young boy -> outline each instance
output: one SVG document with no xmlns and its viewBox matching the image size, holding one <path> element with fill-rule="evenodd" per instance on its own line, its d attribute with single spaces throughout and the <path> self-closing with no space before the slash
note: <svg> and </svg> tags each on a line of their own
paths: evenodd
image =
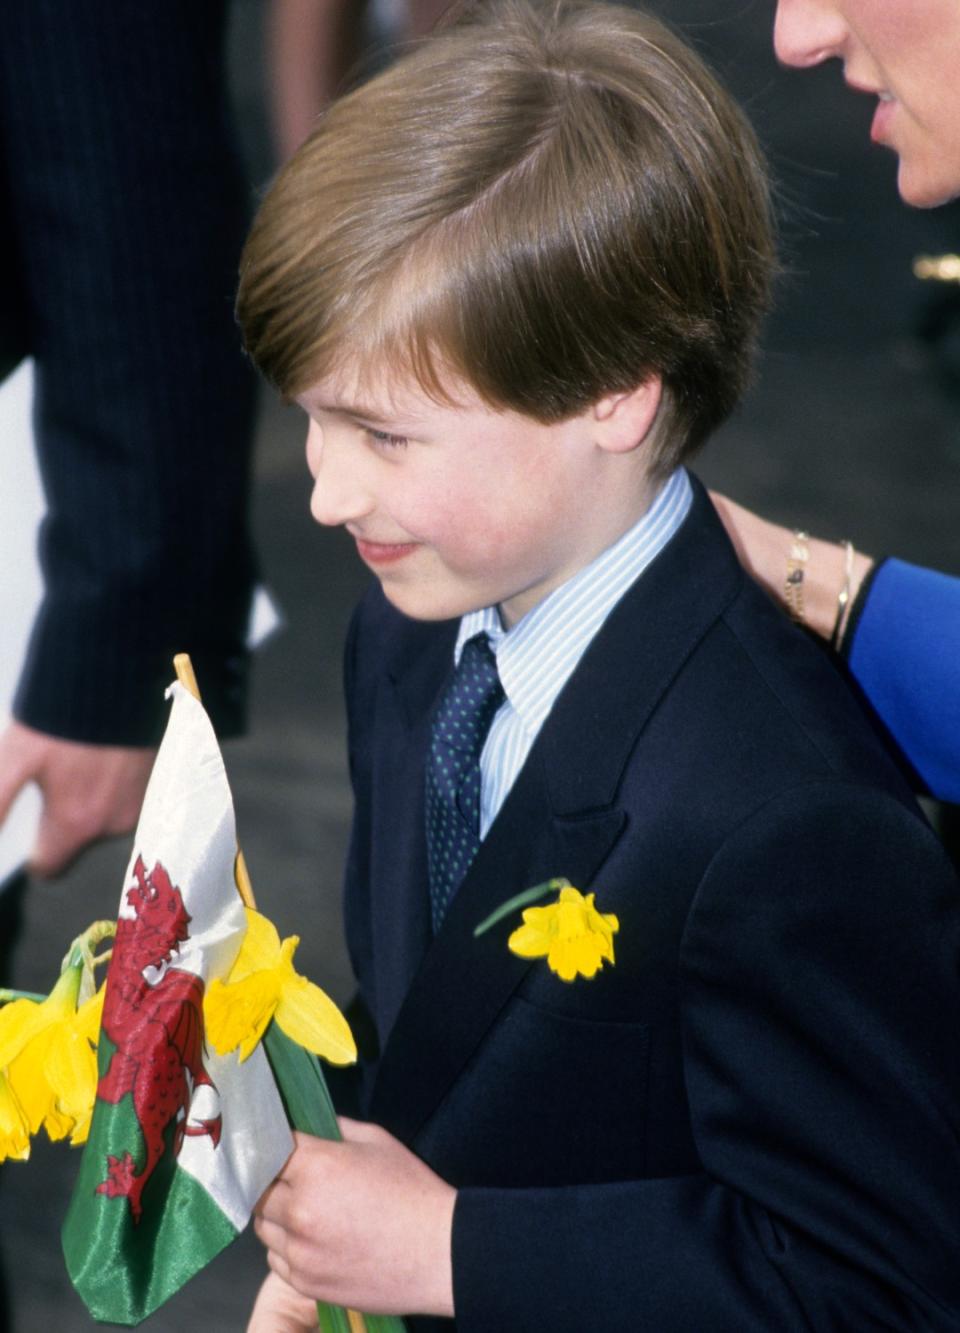
<svg viewBox="0 0 960 1333">
<path fill-rule="evenodd" d="M 356 809 L 344 897 L 349 948 L 377 1040 L 344 1145 L 301 1138 L 257 1221 L 272 1267 L 252 1328 L 312 1326 L 312 1297 L 411 1315 L 410 1328 L 456 1327 L 477 1332 L 943 1329 L 960 1327 L 960 1107 L 957 884 L 937 843 L 834 667 L 746 579 L 701 487 L 682 467 L 740 396 L 773 262 L 764 172 L 750 129 L 697 59 L 661 25 L 638 12 L 595 4 L 508 0 L 482 6 L 332 109 L 268 194 L 246 250 L 239 309 L 249 349 L 269 377 L 306 410 L 315 518 L 346 527 L 377 579 L 352 622 L 345 669 Z M 515 944 L 531 959 L 509 949 L 520 907 L 477 938 L 475 928 L 508 898 L 557 876 L 596 902 L 546 896 Z"/>
</svg>

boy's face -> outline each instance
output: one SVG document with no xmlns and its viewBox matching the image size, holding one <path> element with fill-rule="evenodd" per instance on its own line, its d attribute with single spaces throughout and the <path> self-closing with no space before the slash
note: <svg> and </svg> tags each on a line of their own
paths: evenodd
<svg viewBox="0 0 960 1333">
<path fill-rule="evenodd" d="M 424 620 L 455 618 L 470 610 L 497 604 L 508 627 L 606 548 L 642 513 L 648 500 L 643 451 L 612 452 L 598 444 L 596 411 L 548 426 L 511 411 L 494 411 L 468 389 L 458 389 L 456 406 L 437 405 L 418 387 L 403 385 L 359 393 L 354 376 L 344 374 L 323 380 L 297 399 L 308 415 L 307 462 L 315 482 L 310 511 L 321 524 L 345 526 L 354 539 L 360 556 L 379 579 L 389 600 L 405 614 Z"/>
</svg>

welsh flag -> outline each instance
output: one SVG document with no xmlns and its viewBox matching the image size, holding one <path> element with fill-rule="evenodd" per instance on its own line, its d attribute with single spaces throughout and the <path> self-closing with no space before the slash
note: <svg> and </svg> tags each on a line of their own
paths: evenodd
<svg viewBox="0 0 960 1333">
<path fill-rule="evenodd" d="M 180 684 L 174 684 L 170 719 L 145 798 L 122 896 L 107 983 L 99 1045 L 97 1102 L 62 1236 L 69 1276 L 95 1319 L 129 1326 L 140 1322 L 206 1264 L 246 1226 L 255 1203 L 283 1165 L 293 1146 L 286 1114 L 262 1047 L 240 1064 L 236 1053 L 219 1057 L 204 1037 L 203 996 L 212 978 L 225 978 L 241 946 L 246 916 L 235 884 L 236 830 L 231 797 L 216 737 L 202 705 Z"/>
</svg>

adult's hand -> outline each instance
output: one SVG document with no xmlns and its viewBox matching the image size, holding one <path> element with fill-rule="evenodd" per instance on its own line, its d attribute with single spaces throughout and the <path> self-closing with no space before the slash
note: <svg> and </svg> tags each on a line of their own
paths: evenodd
<svg viewBox="0 0 960 1333">
<path fill-rule="evenodd" d="M 711 499 L 744 568 L 786 609 L 785 582 L 788 555 L 795 540 L 794 532 L 764 519 L 719 493 L 710 492 Z M 804 607 L 803 624 L 825 639 L 831 639 L 839 612 L 838 595 L 845 582 L 846 553 L 843 546 L 809 536 L 805 542 L 809 555 L 804 571 Z M 856 552 L 853 559 L 848 590 L 847 610 L 852 605 L 863 579 L 873 564 L 872 557 Z"/>
<path fill-rule="evenodd" d="M 43 796 L 43 808 L 36 841 L 28 863 L 32 873 L 47 878 L 62 873 L 87 845 L 108 836 L 129 832 L 135 826 L 155 754 L 153 749 L 79 743 L 41 733 L 13 720 L 0 736 L 0 824 L 4 822 L 14 799 L 30 780 L 37 782 Z"/>
</svg>

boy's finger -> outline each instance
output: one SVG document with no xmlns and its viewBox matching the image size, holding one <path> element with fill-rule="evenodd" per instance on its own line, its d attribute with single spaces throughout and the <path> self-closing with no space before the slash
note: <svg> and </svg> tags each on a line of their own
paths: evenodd
<svg viewBox="0 0 960 1333">
<path fill-rule="evenodd" d="M 286 1259 L 287 1246 L 289 1242 L 289 1234 L 283 1226 L 255 1215 L 254 1222 L 255 1234 L 268 1251 L 274 1252 Z"/>
<path fill-rule="evenodd" d="M 367 1122 L 354 1120 L 348 1117 L 340 1116 L 339 1121 L 340 1129 L 345 1142 L 367 1142 L 384 1132 L 378 1127 Z"/>
<path fill-rule="evenodd" d="M 261 1196 L 254 1208 L 254 1216 L 267 1218 L 274 1221 L 278 1221 L 286 1207 L 285 1193 L 289 1194 L 289 1184 L 278 1176 L 267 1188 Z"/>
<path fill-rule="evenodd" d="M 266 1257 L 268 1265 L 272 1271 L 285 1282 L 290 1283 L 290 1268 L 285 1259 L 274 1250 L 268 1249 Z"/>
</svg>

